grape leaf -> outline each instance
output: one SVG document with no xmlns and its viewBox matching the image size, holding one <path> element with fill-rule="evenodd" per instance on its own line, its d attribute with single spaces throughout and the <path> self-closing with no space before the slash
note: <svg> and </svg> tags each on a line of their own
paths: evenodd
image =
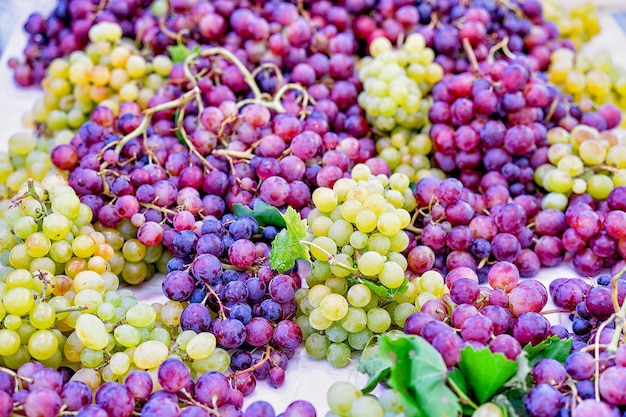
<svg viewBox="0 0 626 417">
<path fill-rule="evenodd" d="M 504 415 L 508 417 L 529 417 L 524 404 L 523 400 L 528 390 L 518 389 L 512 389 L 499 394 L 495 396 L 491 399 L 492 402 L 500 406 L 505 413 Z"/>
<path fill-rule="evenodd" d="M 404 294 L 408 289 L 408 278 L 405 277 L 404 281 L 402 283 L 399 287 L 391 289 L 388 290 L 390 296 L 393 296 L 399 294 Z"/>
<path fill-rule="evenodd" d="M 183 44 L 180 43 L 174 46 L 169 46 L 167 49 L 171 57 L 173 62 L 182 62 L 190 55 L 199 51 L 199 45 L 197 45 L 192 49 L 194 50 L 190 50 Z"/>
<path fill-rule="evenodd" d="M 301 242 L 307 235 L 307 221 L 300 218 L 300 216 L 292 207 L 288 207 L 283 216 L 286 226 L 275 238 L 273 242 L 269 257 L 270 264 L 272 268 L 282 273 L 287 271 L 293 267 L 297 259 L 303 259 L 311 263 L 310 252 L 307 246 Z"/>
<path fill-rule="evenodd" d="M 459 398 L 446 386 L 447 368 L 440 354 L 423 338 L 411 335 L 394 338 L 385 335 L 381 337 L 380 352 L 388 355 L 396 361 L 391 369 L 388 385 L 400 392 L 406 415 L 418 417 L 455 417 L 459 415 L 461 408 Z"/>
<path fill-rule="evenodd" d="M 386 381 L 390 374 L 393 363 L 391 359 L 388 355 L 379 352 L 365 359 L 361 359 L 357 368 L 358 371 L 368 375 L 368 380 L 366 384 L 362 389 L 362 392 L 367 393 L 371 392 L 380 382 Z"/>
<path fill-rule="evenodd" d="M 461 351 L 461 359 L 458 364 L 459 367 L 479 403 L 482 404 L 488 401 L 509 379 L 515 375 L 518 369 L 518 363 L 508 359 L 501 353 L 493 353 L 486 347 L 477 351 L 470 346 L 468 346 Z"/>
<path fill-rule="evenodd" d="M 361 283 L 371 290 L 374 293 L 384 298 L 389 298 L 390 294 L 387 288 L 382 285 L 377 284 L 374 282 L 370 280 L 364 279 L 357 279 L 357 281 Z"/>
<path fill-rule="evenodd" d="M 277 208 L 266 203 L 261 200 L 256 200 L 253 209 L 250 208 L 241 204 L 233 204 L 233 213 L 238 217 L 248 216 L 254 218 L 260 226 L 264 226 L 271 225 L 281 227 L 285 227 L 285 221 L 281 212 Z"/>
<path fill-rule="evenodd" d="M 560 339 L 556 335 L 548 338 L 533 347 L 530 343 L 524 347 L 524 351 L 527 352 L 531 367 L 541 360 L 543 359 L 550 358 L 558 361 L 563 364 L 564 364 L 571 351 L 573 339 L 570 338 L 566 339 Z"/>
</svg>

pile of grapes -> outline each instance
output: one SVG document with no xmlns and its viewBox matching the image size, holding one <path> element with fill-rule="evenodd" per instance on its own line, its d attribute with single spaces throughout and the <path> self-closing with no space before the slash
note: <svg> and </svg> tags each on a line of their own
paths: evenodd
<svg viewBox="0 0 626 417">
<path fill-rule="evenodd" d="M 594 6 L 579 6 L 567 11 L 555 0 L 284 1 L 208 0 L 58 0 L 49 16 L 34 12 L 23 25 L 29 39 L 21 57 L 8 60 L 18 86 L 38 85 L 44 90 L 24 120 L 28 131 L 11 135 L 0 162 L 0 415 L 103 417 L 311 417 L 329 409 L 327 417 L 557 417 L 620 416 L 626 412 L 626 300 L 626 140 L 619 129 L 626 106 L 626 71 L 614 64 L 608 54 L 580 55 L 577 50 L 600 31 Z M 246 401 L 260 383 L 279 390 L 285 383 L 291 358 L 303 354 L 341 369 L 353 362 L 370 379 L 364 388 L 338 381 L 327 392 L 327 406 L 296 399 L 279 415 L 267 401 Z M 151 305 L 136 297 L 132 287 L 156 279 L 163 295 Z M 571 266 L 581 278 L 550 277 L 549 287 L 536 278 L 543 267 Z"/>
</svg>

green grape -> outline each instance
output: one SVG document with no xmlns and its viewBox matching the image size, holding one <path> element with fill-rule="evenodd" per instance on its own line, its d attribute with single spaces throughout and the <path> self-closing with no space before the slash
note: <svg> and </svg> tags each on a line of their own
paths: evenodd
<svg viewBox="0 0 626 417">
<path fill-rule="evenodd" d="M 330 342 L 337 343 L 345 341 L 348 337 L 348 333 L 343 327 L 340 323 L 334 323 L 332 326 L 325 330 L 325 334 L 327 338 Z"/>
<path fill-rule="evenodd" d="M 37 329 L 48 329 L 52 327 L 56 320 L 55 310 L 49 303 L 41 302 L 36 304 L 34 308 L 30 311 L 29 315 L 29 319 L 32 325 Z"/>
<path fill-rule="evenodd" d="M 379 274 L 382 270 L 384 266 L 384 257 L 380 253 L 372 251 L 363 253 L 358 261 L 358 268 L 361 273 L 367 276 L 375 276 Z"/>
<path fill-rule="evenodd" d="M 114 331 L 114 336 L 117 343 L 125 347 L 136 347 L 140 342 L 140 334 L 138 330 L 134 327 L 128 324 L 123 324 L 123 325 L 116 327 Z"/>
<path fill-rule="evenodd" d="M 151 369 L 156 367 L 166 360 L 169 354 L 168 347 L 160 342 L 151 340 L 140 344 L 136 349 L 133 358 L 133 360 L 136 366 L 141 369 Z"/>
<path fill-rule="evenodd" d="M 216 340 L 214 335 L 207 332 L 203 332 L 196 335 L 190 339 L 186 346 L 186 352 L 189 357 L 194 360 L 204 359 L 210 357 L 216 348 Z"/>
<path fill-rule="evenodd" d="M 396 288 L 400 287 L 403 282 L 405 278 L 404 271 L 400 265 L 394 262 L 385 262 L 383 267 L 379 275 L 379 279 L 381 283 L 388 288 Z"/>
<path fill-rule="evenodd" d="M 37 223 L 33 217 L 27 216 L 23 216 L 16 220 L 14 224 L 13 228 L 15 235 L 21 239 L 27 239 L 31 235 L 37 232 L 38 227 Z"/>
<path fill-rule="evenodd" d="M 374 233 L 370 235 L 367 241 L 367 251 L 374 251 L 379 253 L 379 254 L 384 256 L 388 253 L 391 248 L 391 242 L 390 238 L 380 233 Z"/>
<path fill-rule="evenodd" d="M 78 292 L 75 296 L 74 299 L 74 304 L 87 307 L 84 311 L 88 313 L 92 313 L 96 312 L 98 308 L 103 301 L 102 295 L 98 292 L 94 290 L 89 289 Z"/>
<path fill-rule="evenodd" d="M 103 351 L 99 351 L 93 350 L 89 348 L 86 348 L 81 351 L 80 356 L 80 360 L 83 366 L 90 368 L 95 368 L 102 364 L 104 360 L 104 355 Z"/>
<path fill-rule="evenodd" d="M 393 313 L 393 321 L 398 327 L 403 328 L 405 320 L 413 313 L 417 312 L 416 306 L 410 303 L 401 303 L 396 306 Z"/>
<path fill-rule="evenodd" d="M 362 396 L 355 399 L 352 404 L 350 412 L 352 417 L 383 417 L 385 412 L 383 408 L 375 397 L 371 396 Z"/>
<path fill-rule="evenodd" d="M 359 351 L 363 350 L 370 342 L 372 339 L 373 335 L 372 331 L 367 328 L 359 332 L 355 333 L 349 333 L 347 338 L 349 346 L 353 349 Z"/>
<path fill-rule="evenodd" d="M 207 358 L 193 361 L 192 366 L 195 371 L 199 373 L 205 373 L 211 371 L 226 372 L 230 365 L 230 356 L 228 352 L 220 348 L 215 348 L 212 354 Z"/>
<path fill-rule="evenodd" d="M 75 328 L 77 337 L 83 345 L 97 351 L 98 350 L 102 350 L 108 345 L 108 333 L 102 321 L 93 314 L 80 314 L 77 320 Z"/>
<path fill-rule="evenodd" d="M 19 334 L 14 330 L 9 329 L 5 328 L 6 329 L 0 329 L 0 356 L 4 357 L 9 356 L 15 355 L 18 351 L 20 347 L 21 343 L 21 339 Z"/>
<path fill-rule="evenodd" d="M 34 306 L 34 297 L 31 291 L 25 288 L 15 288 L 7 291 L 3 296 L 3 302 L 7 313 L 19 316 L 27 315 Z"/>
<path fill-rule="evenodd" d="M 326 280 L 324 285 L 328 287 L 331 291 L 333 293 L 344 296 L 347 292 L 349 284 L 346 278 L 336 276 L 332 276 Z"/>
<path fill-rule="evenodd" d="M 391 317 L 388 312 L 384 309 L 376 307 L 371 309 L 367 313 L 367 326 L 372 332 L 377 333 L 383 333 L 389 329 L 391 325 Z"/>
<path fill-rule="evenodd" d="M 371 297 L 371 292 L 369 288 L 362 284 L 356 284 L 349 288 L 347 295 L 348 302 L 355 307 L 363 307 L 367 305 L 370 301 Z"/>
<path fill-rule="evenodd" d="M 338 247 L 344 246 L 349 244 L 351 236 L 353 233 L 353 228 L 352 224 L 342 218 L 333 222 L 327 230 L 327 236 L 335 242 Z"/>
<path fill-rule="evenodd" d="M 323 212 L 329 213 L 336 208 L 338 203 L 338 199 L 336 194 L 332 189 L 324 187 L 316 188 L 312 194 L 312 200 L 316 207 Z"/>
<path fill-rule="evenodd" d="M 333 262 L 330 266 L 330 271 L 337 277 L 347 277 L 353 273 L 352 268 L 353 262 L 352 258 L 348 255 L 344 253 L 339 253 L 333 257 Z M 333 278 L 331 276 L 327 281 Z"/>
<path fill-rule="evenodd" d="M 309 322 L 312 327 L 317 330 L 325 330 L 332 325 L 333 321 L 327 318 L 322 312 L 321 307 L 318 307 L 313 309 L 310 313 L 309 318 Z"/>
<path fill-rule="evenodd" d="M 377 226 L 377 221 L 378 219 L 376 215 L 373 211 L 365 209 L 358 213 L 355 219 L 355 224 L 358 230 L 364 233 L 369 233 L 375 230 Z"/>
<path fill-rule="evenodd" d="M 127 373 L 130 368 L 131 362 L 130 358 L 127 353 L 123 352 L 115 352 L 109 360 L 109 365 L 112 373 L 119 376 Z"/>
<path fill-rule="evenodd" d="M 341 321 L 341 325 L 350 333 L 356 333 L 366 328 L 367 322 L 367 316 L 364 309 L 355 307 L 349 307 L 347 313 Z"/>
<path fill-rule="evenodd" d="M 341 368 L 346 366 L 350 362 L 351 356 L 351 352 L 350 348 L 347 344 L 343 343 L 331 343 L 327 350 L 326 360 L 333 366 L 337 368 Z"/>
<path fill-rule="evenodd" d="M 57 350 L 59 345 L 56 336 L 49 330 L 37 330 L 28 340 L 28 353 L 35 359 L 40 361 L 50 359 Z"/>
<path fill-rule="evenodd" d="M 346 382 L 336 382 L 327 390 L 327 402 L 331 411 L 337 415 L 346 416 L 350 414 L 352 405 L 356 399 L 361 396 L 360 392 L 351 384 Z M 375 39 L 381 39 L 380 37 Z"/>
<path fill-rule="evenodd" d="M 331 342 L 329 340 L 327 336 L 317 333 L 312 333 L 305 341 L 305 348 L 308 354 L 314 359 L 321 360 L 326 358 L 326 353 Z"/>
<path fill-rule="evenodd" d="M 567 196 L 563 194 L 551 192 L 545 195 L 541 201 L 541 205 L 542 209 L 556 209 L 564 212 L 568 204 Z"/>
<path fill-rule="evenodd" d="M 152 324 L 156 319 L 156 312 L 152 306 L 145 304 L 136 304 L 127 311 L 126 316 L 127 323 L 135 327 L 146 327 Z"/>
<path fill-rule="evenodd" d="M 608 175 L 601 174 L 597 174 L 590 177 L 587 181 L 587 191 L 593 198 L 598 200 L 602 200 L 606 199 L 615 186 L 612 180 Z"/>
</svg>

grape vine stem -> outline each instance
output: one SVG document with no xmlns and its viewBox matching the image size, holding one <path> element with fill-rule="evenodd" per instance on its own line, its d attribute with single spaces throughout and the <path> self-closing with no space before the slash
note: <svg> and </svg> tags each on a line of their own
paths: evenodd
<svg viewBox="0 0 626 417">
<path fill-rule="evenodd" d="M 352 267 L 341 262 L 339 262 L 334 259 L 335 255 L 334 255 L 329 252 L 324 248 L 312 242 L 304 240 L 301 240 L 300 243 L 302 244 L 309 245 L 319 250 L 324 253 L 328 257 L 328 261 L 330 265 L 338 266 L 339 267 L 355 274 L 359 273 L 356 268 Z"/>
<path fill-rule="evenodd" d="M 128 142 L 144 133 L 149 125 L 153 115 L 158 112 L 174 108 L 185 106 L 189 101 L 200 93 L 200 89 L 196 87 L 174 100 L 160 104 L 154 107 L 144 110 L 144 117 L 139 125 L 131 132 L 116 142 L 112 142 L 110 146 L 115 145 L 114 151 L 119 155 L 123 148 Z M 100 167 L 100 170 L 104 170 L 110 165 L 106 162 L 103 162 Z M 101 150 L 102 155 L 108 146 Z M 107 182 L 103 177 L 103 183 Z"/>
<path fill-rule="evenodd" d="M 473 408 L 473 409 L 477 409 L 478 405 L 471 400 L 463 391 L 453 380 L 452 378 L 448 377 L 447 380 L 448 384 L 450 387 L 455 393 L 458 396 L 462 403 L 467 405 Z"/>
<path fill-rule="evenodd" d="M 269 343 L 266 346 L 266 347 L 261 360 L 248 368 L 238 371 L 228 376 L 229 380 L 237 376 L 242 375 L 246 373 L 254 371 L 265 363 L 271 360 L 271 351 L 272 349 Z"/>
</svg>

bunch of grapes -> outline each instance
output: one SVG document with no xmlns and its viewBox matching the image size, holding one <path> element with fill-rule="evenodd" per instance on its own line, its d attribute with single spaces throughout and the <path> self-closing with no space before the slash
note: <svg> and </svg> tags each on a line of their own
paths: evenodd
<svg viewBox="0 0 626 417">
<path fill-rule="evenodd" d="M 262 234 L 266 240 L 275 236 L 277 232 L 275 226 L 265 226 L 262 231 L 254 219 L 246 216 L 237 218 L 231 215 L 224 215 L 221 221 L 212 216 L 206 216 L 201 224 L 199 237 L 192 229 L 195 225 L 191 214 L 187 212 L 188 223 L 184 223 L 180 212 L 174 219 L 174 225 L 177 232 L 173 237 L 172 250 L 177 255 L 168 262 L 169 273 L 165 276 L 162 286 L 165 296 L 174 301 L 183 303 L 184 307 L 180 313 L 180 325 L 183 331 L 208 332 L 213 338 L 213 345 L 229 351 L 230 355 L 222 356 L 223 364 L 219 370 L 225 372 L 229 369 L 233 372 L 229 376 L 232 386 L 247 396 L 254 390 L 257 380 L 267 380 L 270 386 L 279 388 L 284 382 L 288 359 L 302 342 L 302 331 L 293 321 L 297 307 L 295 294 L 300 285 L 300 277 L 295 272 L 291 275 L 277 274 L 266 264 L 270 248 L 267 243 L 254 237 Z M 200 370 L 199 365 L 193 363 L 194 369 Z M 146 235 L 147 230 L 140 230 L 141 235 Z"/>
<path fill-rule="evenodd" d="M 612 132 L 600 132 L 596 129 L 585 125 L 578 125 L 569 132 L 561 127 L 556 127 L 549 130 L 546 137 L 550 145 L 547 151 L 547 157 L 548 163 L 540 165 L 534 173 L 535 182 L 550 193 L 563 194 L 559 199 L 564 200 L 564 196 L 587 193 L 596 200 L 605 200 L 614 187 L 623 185 L 626 180 L 626 145 Z M 619 117 L 619 113 L 602 106 L 597 112 L 609 111 L 611 116 Z"/>
<path fill-rule="evenodd" d="M 205 417 L 216 416 L 231 417 L 244 415 L 243 398 L 230 387 L 225 377 L 220 372 L 207 372 L 194 381 L 185 363 L 173 356 L 160 364 L 153 374 L 138 369 L 125 376 L 124 381 L 116 382 L 109 381 L 103 384 L 94 386 L 93 374 L 86 369 L 76 372 L 67 367 L 56 370 L 36 362 L 27 363 L 18 368 L 16 372 L 4 371 L 0 374 L 0 411 L 4 416 L 16 412 L 23 412 L 28 416 L 54 417 L 62 413 L 71 413 L 83 417 L 115 416 L 128 417 L 139 413 L 145 417 L 174 416 L 196 416 Z M 285 417 L 315 417 L 316 413 L 313 404 L 300 400 L 290 403 L 281 415 Z M 245 415 L 253 417 L 275 415 L 273 407 L 265 401 L 256 401 L 245 407 Z"/>
<path fill-rule="evenodd" d="M 600 33 L 600 28 L 597 11 L 597 6 L 591 2 L 584 2 L 566 7 L 562 4 L 553 0 L 541 0 L 545 20 L 554 23 L 558 29 L 560 38 L 566 39 L 572 43 L 576 50 L 580 49 L 582 45 L 588 42 L 595 36 Z"/>
<path fill-rule="evenodd" d="M 426 48 L 424 37 L 415 33 L 409 35 L 400 48 L 394 49 L 390 41 L 384 37 L 375 38 L 370 44 L 369 48 L 372 58 L 365 58 L 361 61 L 359 76 L 363 84 L 363 91 L 359 95 L 359 104 L 365 111 L 371 124 L 380 131 L 390 131 L 397 127 L 402 127 L 412 129 L 422 129 L 427 123 L 427 114 L 430 104 L 426 96 L 431 90 L 433 85 L 443 77 L 443 70 L 439 65 L 433 62 L 434 54 L 430 48 Z"/>
<path fill-rule="evenodd" d="M 514 361 L 525 345 L 539 343 L 555 331 L 545 317 L 540 313 L 548 301 L 548 291 L 539 281 L 531 280 L 519 281 L 520 273 L 513 263 L 503 261 L 494 264 L 488 275 L 489 287 L 481 287 L 475 272 L 466 267 L 457 268 L 449 272 L 446 278 L 446 285 L 449 289 L 449 299 L 427 301 L 420 310 L 407 318 L 404 325 L 404 333 L 421 336 L 434 346 L 442 356 L 447 366 L 455 366 L 461 357 L 460 352 L 467 342 L 479 349 L 487 345 L 492 352 L 499 352 Z M 446 303 L 451 304 L 451 309 L 447 308 Z"/>
<path fill-rule="evenodd" d="M 90 0 L 59 0 L 50 14 L 45 16 L 38 12 L 31 14 L 24 24 L 24 29 L 29 38 L 28 42 L 23 51 L 23 60 L 9 59 L 9 65 L 14 71 L 13 78 L 18 85 L 26 87 L 38 84 L 44 79 L 46 71 L 54 59 L 70 55 L 72 52 L 83 49 L 87 46 L 89 40 L 88 35 L 93 26 L 103 22 L 116 22 L 125 36 L 134 37 L 135 33 L 142 33 L 145 26 L 141 21 L 153 16 L 163 10 L 163 1 L 143 0 L 137 1 L 117 0 L 97 4 Z M 152 10 L 147 9 L 152 4 Z"/>
<path fill-rule="evenodd" d="M 132 292 L 119 290 L 119 274 L 124 275 L 123 271 L 112 272 L 115 250 L 107 241 L 107 234 L 95 230 L 90 224 L 92 219 L 89 207 L 82 203 L 72 188 L 66 185 L 57 177 L 47 177 L 41 187 L 30 181 L 20 195 L 14 197 L 1 220 L 0 240 L 6 266 L 3 270 L 2 319 L 0 334 L 4 364 L 15 370 L 32 358 L 56 369 L 64 362 L 79 363 L 86 368 L 97 368 L 105 380 L 114 380 L 129 371 L 131 365 L 144 369 L 154 368 L 169 356 L 172 345 L 170 338 L 175 335 L 178 326 L 182 309 L 179 303 L 173 302 L 159 308 L 159 319 L 155 309 L 149 305 L 138 303 Z M 212 335 L 200 335 L 194 340 L 195 334 L 186 336 L 186 344 L 178 343 L 183 355 L 192 359 L 206 359 L 213 353 L 214 339 L 212 348 L 210 342 Z"/>
<path fill-rule="evenodd" d="M 73 52 L 66 58 L 57 58 L 52 61 L 42 82 L 45 95 L 33 104 L 32 117 L 35 124 L 40 124 L 52 134 L 65 129 L 76 130 L 87 120 L 97 106 L 101 105 L 111 110 L 116 115 L 119 111 L 120 102 L 137 102 L 142 110 L 146 108 L 151 98 L 169 75 L 173 64 L 167 55 L 158 55 L 147 59 L 134 45 L 126 40 L 121 41 L 122 29 L 117 23 L 100 22 L 89 29 L 89 44 L 82 50 Z M 105 115 L 108 123 L 113 123 L 112 115 Z"/>
<path fill-rule="evenodd" d="M 314 260 L 311 271 L 307 278 L 308 290 L 299 290 L 299 309 L 308 319 L 305 334 L 309 333 L 306 343 L 307 349 L 312 356 L 318 358 L 327 358 L 332 365 L 339 367 L 345 366 L 350 358 L 351 349 L 363 350 L 373 333 L 383 333 L 393 325 L 401 326 L 406 316 L 416 310 L 415 301 L 418 289 L 412 284 L 401 292 L 399 288 L 407 285 L 406 272 L 409 263 L 402 253 L 409 246 L 409 236 L 403 229 L 410 225 L 411 217 L 409 212 L 415 205 L 408 178 L 402 174 L 393 174 L 390 178 L 383 175 L 375 176 L 366 165 L 360 164 L 351 169 L 351 178 L 339 179 L 332 188 L 320 187 L 313 192 L 313 201 L 316 207 L 307 217 L 312 234 L 309 246 Z M 397 292 L 394 299 L 388 300 L 380 296 L 379 290 Z M 307 321 L 301 317 L 299 322 Z"/>
<path fill-rule="evenodd" d="M 427 133 L 428 127 L 419 131 L 403 128 L 395 128 L 394 130 L 376 139 L 376 148 L 378 157 L 386 162 L 392 173 L 401 173 L 407 175 L 412 182 L 417 182 L 421 179 L 428 176 L 435 176 L 439 178 L 445 178 L 445 174 L 439 169 L 434 167 L 429 157 L 432 151 L 432 142 Z"/>
<path fill-rule="evenodd" d="M 547 72 L 549 80 L 561 88 L 564 93 L 570 94 L 584 111 L 589 111 L 595 106 L 600 106 L 607 103 L 613 103 L 623 111 L 626 106 L 626 71 L 620 66 L 614 63 L 608 52 L 603 50 L 595 52 L 593 56 L 581 54 L 576 55 L 570 49 L 556 49 L 551 56 L 551 63 Z"/>
<path fill-rule="evenodd" d="M 8 152 L 0 152 L 0 199 L 8 200 L 13 197 L 22 186 L 29 178 L 34 180 L 40 182 L 48 175 L 53 175 L 56 171 L 53 167 L 50 158 L 50 149 L 51 145 L 50 141 L 40 139 L 29 133 L 17 133 L 10 136 L 8 142 Z"/>
</svg>

